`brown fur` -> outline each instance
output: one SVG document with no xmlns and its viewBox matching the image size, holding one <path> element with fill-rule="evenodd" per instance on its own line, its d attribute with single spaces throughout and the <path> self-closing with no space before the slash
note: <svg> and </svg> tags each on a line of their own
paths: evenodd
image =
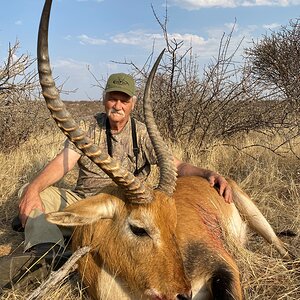
<svg viewBox="0 0 300 300">
<path fill-rule="evenodd" d="M 73 248 L 91 245 L 93 250 L 80 260 L 79 271 L 93 299 L 177 299 L 176 295 L 185 295 L 187 300 L 191 287 L 196 299 L 242 299 L 242 292 L 237 265 L 224 246 L 224 242 L 227 236 L 226 232 L 234 231 L 244 226 L 234 204 L 227 204 L 217 192 L 205 179 L 198 177 L 180 177 L 177 182 L 176 190 L 172 199 L 159 191 L 154 191 L 154 200 L 149 204 L 143 204 L 135 205 L 126 203 L 120 189 L 116 187 L 108 188 L 100 194 L 70 206 L 63 212 L 51 214 L 47 217 L 52 222 L 63 225 L 86 224 L 76 228 L 73 239 Z M 146 230 L 148 235 L 136 237 L 129 225 L 134 225 Z M 232 233 L 237 241 L 245 241 L 245 231 Z M 242 193 L 235 183 L 231 182 L 236 199 Z M 245 217 L 251 218 L 247 213 L 244 208 Z M 106 282 L 109 277 L 111 282 Z M 78 220 L 78 216 L 83 219 Z"/>
</svg>

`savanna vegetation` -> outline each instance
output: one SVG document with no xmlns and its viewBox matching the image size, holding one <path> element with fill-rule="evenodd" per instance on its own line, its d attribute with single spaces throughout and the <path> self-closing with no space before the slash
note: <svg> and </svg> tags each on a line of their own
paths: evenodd
<svg viewBox="0 0 300 300">
<path fill-rule="evenodd" d="M 300 115 L 300 67 L 299 63 L 300 43 L 300 26 L 299 19 L 265 37 L 245 50 L 243 62 L 235 63 L 235 51 L 229 52 L 230 41 L 233 31 L 220 40 L 219 53 L 203 71 L 197 62 L 197 54 L 192 49 L 182 52 L 182 41 L 169 40 L 166 22 L 158 20 L 165 35 L 167 50 L 156 77 L 153 90 L 154 111 L 160 130 L 176 156 L 200 166 L 215 170 L 237 181 L 254 200 L 277 232 L 288 245 L 295 258 L 290 262 L 279 257 L 274 249 L 253 232 L 249 232 L 250 239 L 247 249 L 240 249 L 234 245 L 228 245 L 240 267 L 245 300 L 262 299 L 299 299 L 300 291 L 299 229 L 300 221 L 300 137 L 299 133 Z M 0 223 L 0 256 L 22 248 L 22 234 L 12 231 L 10 224 L 18 209 L 17 191 L 25 183 L 31 180 L 60 149 L 65 138 L 52 121 L 40 98 L 35 71 L 30 71 L 34 60 L 25 54 L 14 60 L 13 52 L 18 50 L 18 43 L 9 47 L 8 59 L 0 68 Z M 58 286 L 48 292 L 42 299 L 89 299 L 75 271 Z M 85 122 L 101 109 L 100 103 L 88 102 L 83 103 L 67 102 L 68 106 L 77 119 Z M 140 68 L 132 62 L 125 62 L 131 66 L 139 86 L 140 96 L 149 70 L 148 64 Z M 26 289 L 15 289 L 1 294 L 1 299 L 28 299 L 35 286 L 30 286 Z M 76 174 L 75 169 L 57 185 L 71 187 L 75 184 Z M 142 119 L 142 109 L 139 104 L 135 116 Z"/>
</svg>

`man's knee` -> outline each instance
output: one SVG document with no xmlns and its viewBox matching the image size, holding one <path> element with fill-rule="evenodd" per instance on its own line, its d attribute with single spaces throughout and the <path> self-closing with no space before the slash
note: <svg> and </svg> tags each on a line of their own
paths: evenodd
<svg viewBox="0 0 300 300">
<path fill-rule="evenodd" d="M 67 200 L 66 191 L 63 189 L 58 188 L 53 186 L 50 186 L 44 190 L 40 193 L 40 197 L 44 207 L 46 213 L 49 212 L 56 211 L 60 211 L 64 209 L 68 204 Z"/>
</svg>

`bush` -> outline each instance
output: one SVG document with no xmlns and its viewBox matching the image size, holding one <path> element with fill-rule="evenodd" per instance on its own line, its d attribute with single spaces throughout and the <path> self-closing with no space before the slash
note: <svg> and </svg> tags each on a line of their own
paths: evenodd
<svg viewBox="0 0 300 300">
<path fill-rule="evenodd" d="M 0 133 L 1 139 L 0 150 L 6 152 L 18 146 L 28 139 L 30 134 L 37 129 L 37 124 L 45 124 L 45 122 L 48 117 L 43 112 L 40 102 L 33 99 L 37 99 L 39 94 L 37 75 L 33 67 L 35 60 L 28 55 L 24 54 L 20 56 L 17 55 L 19 44 L 17 41 L 13 46 L 9 45 L 7 61 L 0 67 Z"/>
</svg>

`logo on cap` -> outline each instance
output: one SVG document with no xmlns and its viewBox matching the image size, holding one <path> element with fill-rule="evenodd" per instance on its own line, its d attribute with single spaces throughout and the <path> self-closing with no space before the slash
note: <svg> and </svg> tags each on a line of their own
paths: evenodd
<svg viewBox="0 0 300 300">
<path fill-rule="evenodd" d="M 113 79 L 113 83 L 117 85 L 129 85 L 129 84 L 125 79 L 119 78 L 114 80 Z"/>
</svg>

